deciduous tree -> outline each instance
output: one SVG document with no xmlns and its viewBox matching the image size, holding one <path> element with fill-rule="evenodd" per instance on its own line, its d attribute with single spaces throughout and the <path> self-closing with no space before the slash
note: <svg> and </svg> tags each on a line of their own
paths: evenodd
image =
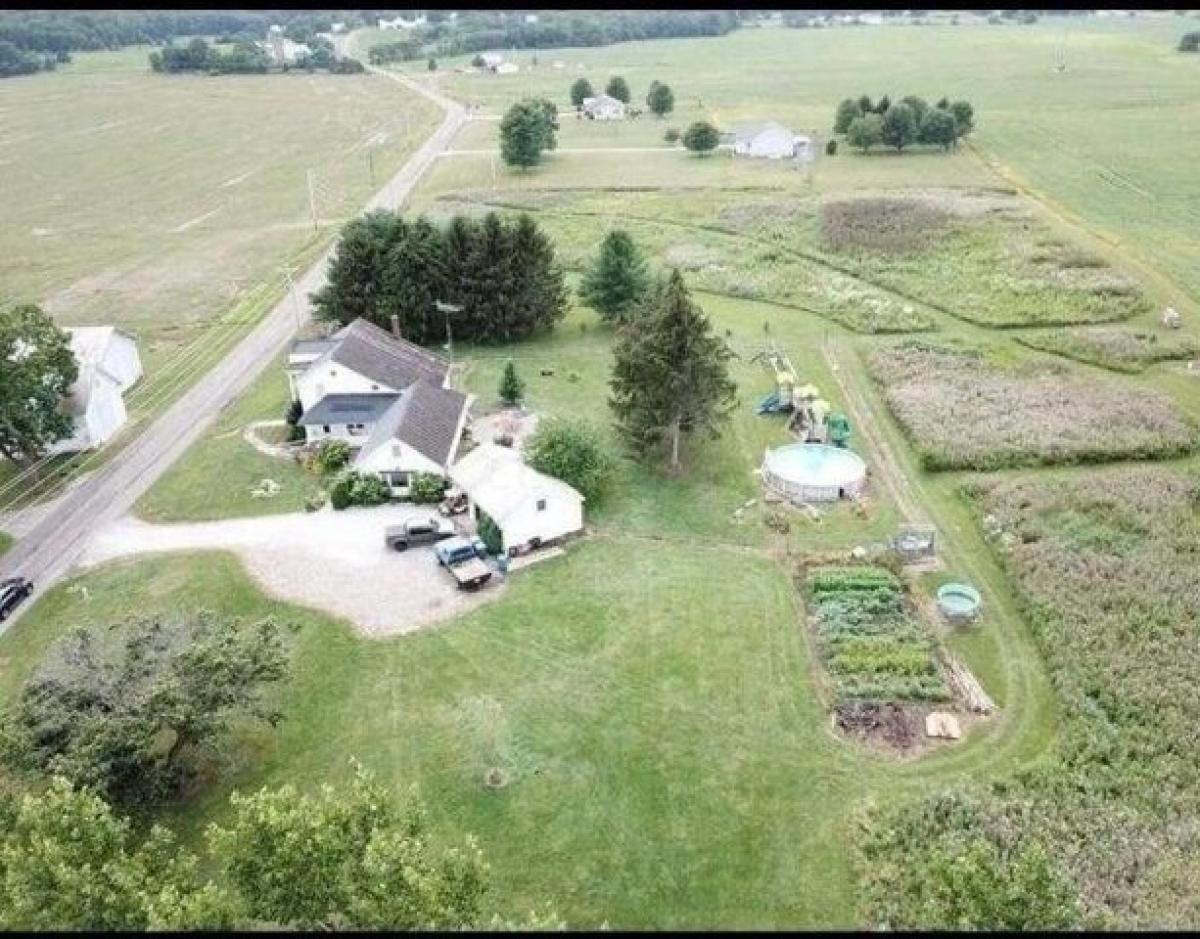
<svg viewBox="0 0 1200 939">
<path fill-rule="evenodd" d="M 548 418 L 540 423 L 537 430 L 524 446 L 530 467 L 566 482 L 582 494 L 589 506 L 594 506 L 602 497 L 609 485 L 614 468 L 614 461 L 608 445 L 595 428 L 584 422 L 559 418 Z"/>
<path fill-rule="evenodd" d="M 645 260 L 638 246 L 626 231 L 617 229 L 608 233 L 602 242 L 598 256 L 584 274 L 579 287 L 580 298 L 599 313 L 604 322 L 625 323 L 645 297 L 651 285 L 650 276 Z"/>
<path fill-rule="evenodd" d="M 918 132 L 918 141 L 923 144 L 936 145 L 948 150 L 954 143 L 957 138 L 957 125 L 953 117 L 948 111 L 935 108 L 927 111 L 920 125 Z"/>
<path fill-rule="evenodd" d="M 851 123 L 854 119 L 862 115 L 863 111 L 859 103 L 853 99 L 848 98 L 840 102 L 836 111 L 833 132 L 837 134 L 845 134 L 848 130 Z"/>
<path fill-rule="evenodd" d="M 528 168 L 540 162 L 542 151 L 555 149 L 557 124 L 555 105 L 544 99 L 525 99 L 512 105 L 506 113 L 500 124 L 501 153 L 506 165 Z"/>
<path fill-rule="evenodd" d="M 683 134 L 683 143 L 687 149 L 702 156 L 706 155 L 716 148 L 720 138 L 718 129 L 710 123 L 701 121 L 692 123 Z"/>
<path fill-rule="evenodd" d="M 208 839 L 213 854 L 241 898 L 249 917 L 266 924 L 305 929 L 327 928 L 460 929 L 478 924 L 488 871 L 472 838 L 461 847 L 438 852 L 428 843 L 423 811 L 413 802 L 399 809 L 369 774 L 357 766 L 354 782 L 341 794 L 326 784 L 313 796 L 303 795 L 290 785 L 247 795 L 232 795 L 233 817 L 228 826 L 209 826 Z"/>
<path fill-rule="evenodd" d="M 631 99 L 631 95 L 629 87 L 625 79 L 621 76 L 614 76 L 608 82 L 605 93 L 611 97 L 621 101 L 627 105 Z"/>
<path fill-rule="evenodd" d="M 647 456 L 653 448 L 666 444 L 672 470 L 679 469 L 681 437 L 703 431 L 715 436 L 736 405 L 736 388 L 726 369 L 733 352 L 714 334 L 702 310 L 691 300 L 679 270 L 673 270 L 666 282 L 656 289 L 645 314 L 636 318 L 622 330 L 615 345 L 610 404 L 619 434 L 636 455 Z"/>
<path fill-rule="evenodd" d="M 582 107 L 583 101 L 587 98 L 595 96 L 593 89 L 587 78 L 580 77 L 571 85 L 570 92 L 570 99 L 572 104 L 577 110 Z"/>
<path fill-rule="evenodd" d="M 883 119 L 876 113 L 867 113 L 851 122 L 846 135 L 848 143 L 866 153 L 871 147 L 883 142 Z"/>
<path fill-rule="evenodd" d="M 892 105 L 883 115 L 881 127 L 882 139 L 883 143 L 894 148 L 899 152 L 916 140 L 917 134 L 917 125 L 912 110 L 904 104 Z"/>
<path fill-rule="evenodd" d="M 648 108 L 658 117 L 663 117 L 674 109 L 674 95 L 672 90 L 668 85 L 656 81 L 651 84 L 646 101 Z"/>
<path fill-rule="evenodd" d="M 0 313 L 0 453 L 17 463 L 35 460 L 53 443 L 71 435 L 74 429 L 74 420 L 64 407 L 64 399 L 78 376 L 78 366 L 70 347 L 69 337 L 38 306 L 26 304 Z"/>
<path fill-rule="evenodd" d="M 949 105 L 949 110 L 956 122 L 958 137 L 967 136 L 974 128 L 973 118 L 974 114 L 973 107 L 970 103 L 964 100 L 956 100 Z"/>
<path fill-rule="evenodd" d="M 269 619 L 249 625 L 204 611 L 189 615 L 135 619 L 109 627 L 80 628 L 59 642 L 28 681 L 5 715 L 0 752 L 11 765 L 58 774 L 124 803 L 157 799 L 178 793 L 194 766 L 194 757 L 221 741 L 233 719 L 257 718 L 275 724 L 280 716 L 263 700 L 264 689 L 287 675 L 287 650 L 282 630 Z"/>
</svg>

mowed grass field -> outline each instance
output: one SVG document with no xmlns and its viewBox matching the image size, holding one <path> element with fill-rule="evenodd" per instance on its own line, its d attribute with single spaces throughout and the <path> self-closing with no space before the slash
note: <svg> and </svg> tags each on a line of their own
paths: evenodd
<svg viewBox="0 0 1200 939">
<path fill-rule="evenodd" d="M 313 241 L 329 237 L 401 164 L 437 123 L 438 110 L 396 83 L 373 75 L 303 74 L 216 77 L 152 74 L 146 60 L 148 47 L 80 55 L 56 72 L 8 80 L 0 84 L 0 167 L 5 183 L 5 224 L 0 232 L 0 305 L 39 302 L 63 324 L 114 324 L 136 332 L 148 372 L 196 332 L 190 328 L 221 315 L 260 284 L 282 285 L 281 265 L 312 254 Z M 320 233 L 311 224 L 306 172 L 314 172 Z"/>
<path fill-rule="evenodd" d="M 168 813 L 187 838 L 223 813 L 228 790 L 291 781 L 306 786 L 348 778 L 348 756 L 357 755 L 400 791 L 416 783 L 445 835 L 474 831 L 493 866 L 498 908 L 515 913 L 551 902 L 573 927 L 846 927 L 862 923 L 852 852 L 859 810 L 869 803 L 892 805 L 949 785 L 999 779 L 1052 753 L 1060 714 L 1042 658 L 960 486 L 970 474 L 926 472 L 863 364 L 883 340 L 851 330 L 829 316 L 842 289 L 914 306 L 941 337 L 993 343 L 1016 362 L 1062 362 L 1018 343 L 1022 330 L 997 330 L 958 315 L 943 279 L 972 275 L 921 254 L 892 281 L 910 297 L 890 291 L 865 257 L 828 251 L 810 224 L 823 202 L 860 194 L 1014 188 L 979 151 L 1032 178 L 1054 159 L 1044 140 L 1003 136 L 1030 112 L 1046 122 L 1094 108 L 1089 147 L 1111 146 L 1134 101 L 1116 81 L 1124 69 L 1132 87 L 1172 88 L 1174 43 L 1195 21 L 1170 20 L 1074 23 L 1067 38 L 1067 73 L 1050 70 L 1066 23 L 1051 18 L 1031 27 L 873 27 L 821 30 L 749 29 L 727 37 L 538 52 L 538 71 L 511 76 L 438 76 L 434 80 L 494 115 L 524 93 L 550 94 L 565 113 L 570 80 L 624 74 L 638 99 L 654 77 L 675 85 L 679 116 L 599 128 L 563 114 L 559 151 L 530 173 L 509 171 L 488 153 L 448 155 L 426 176 L 412 207 L 435 214 L 500 206 L 529 208 L 551 233 L 565 262 L 578 268 L 611 227 L 628 227 L 660 267 L 681 264 L 697 299 L 735 351 L 741 406 L 721 440 L 690 445 L 682 478 L 623 463 L 612 496 L 588 515 L 592 533 L 563 557 L 515 575 L 506 598 L 457 621 L 410 637 L 375 643 L 357 639 L 346 624 L 267 599 L 228 555 L 192 555 L 115 563 L 60 587 L 0 640 L 0 700 L 10 696 L 53 639 L 73 624 L 127 616 L 131 594 L 145 611 L 212 605 L 227 613 L 299 620 L 296 677 L 280 694 L 286 721 L 277 731 L 243 730 L 197 802 Z M 983 623 L 946 638 L 1001 707 L 959 744 L 900 761 L 834 737 L 793 580 L 798 554 L 867 544 L 889 534 L 903 513 L 935 522 L 945 569 L 920 580 L 930 590 L 948 578 L 967 579 L 984 593 Z M 949 154 L 840 154 L 806 169 L 679 152 L 571 153 L 572 147 L 658 147 L 662 130 L 702 115 L 724 122 L 771 118 L 824 133 L 839 98 L 863 92 L 970 98 L 978 109 L 977 145 Z M 762 347 L 765 321 L 802 374 L 854 422 L 853 446 L 871 466 L 871 498 L 865 519 L 841 505 L 815 524 L 794 513 L 788 536 L 768 533 L 759 506 L 734 523 L 733 509 L 761 492 L 754 474 L 765 448 L 787 439 L 779 422 L 752 414 L 772 379 L 749 358 Z M 611 337 L 590 311 L 576 306 L 551 336 L 500 348 L 455 347 L 482 410 L 494 404 L 500 369 L 511 356 L 528 383 L 528 404 L 543 414 L 584 415 L 605 424 Z M 147 515 L 166 519 L 243 515 L 246 498 L 225 484 L 259 466 L 236 435 L 238 422 L 279 416 L 284 380 L 276 368 L 142 502 Z M 1025 249 L 1042 237 L 1098 253 L 1160 308 L 1184 275 L 1122 251 L 1126 228 L 1113 203 L 1080 186 L 1048 190 L 1089 232 L 1011 192 L 1039 223 L 999 229 L 1002 245 Z M 1200 383 L 1169 362 L 1123 380 L 1164 391 L 1191 417 L 1200 417 Z M 1168 197 L 1194 197 L 1134 159 L 1119 172 Z M 463 130 L 455 150 L 495 149 L 496 122 L 481 120 Z M 1195 235 L 1145 209 L 1139 222 L 1177 247 Z M 1157 111 L 1161 135 L 1194 106 L 1181 98 Z M 773 207 L 798 221 L 784 233 L 755 231 Z M 507 788 L 488 791 L 482 776 L 493 765 L 509 774 Z M 1179 149 L 1152 156 L 1182 173 L 1188 157 Z M 758 288 L 756 297 L 733 295 L 737 275 Z M 1159 329 L 1149 311 L 1135 318 L 1137 327 Z M 1081 374 L 1113 376 L 1096 365 L 1076 364 Z"/>
</svg>

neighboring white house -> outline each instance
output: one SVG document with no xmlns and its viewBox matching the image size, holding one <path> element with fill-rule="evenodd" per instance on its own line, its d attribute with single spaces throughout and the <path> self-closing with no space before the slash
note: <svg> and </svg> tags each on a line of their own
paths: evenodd
<svg viewBox="0 0 1200 939">
<path fill-rule="evenodd" d="M 792 158 L 805 161 L 811 157 L 811 141 L 807 136 L 797 135 L 785 127 L 775 122 L 734 128 L 732 132 L 734 154 L 755 157 L 761 157 L 773 159 Z"/>
<path fill-rule="evenodd" d="M 496 74 L 511 74 L 519 72 L 519 67 L 516 63 L 505 61 L 494 66 L 491 70 Z"/>
<path fill-rule="evenodd" d="M 486 52 L 479 54 L 484 68 L 495 70 L 504 60 L 503 55 L 499 53 L 491 52 Z"/>
<path fill-rule="evenodd" d="M 485 442 L 473 450 L 450 468 L 450 480 L 467 494 L 470 514 L 477 521 L 481 510 L 495 522 L 500 531 L 504 550 L 511 553 L 551 543 L 583 529 L 583 496 L 566 483 L 537 471 L 525 464 L 519 451 Z"/>
<path fill-rule="evenodd" d="M 269 28 L 266 42 L 257 44 L 269 54 L 275 65 L 293 64 L 302 56 L 311 55 L 311 50 L 307 44 L 295 42 L 286 37 L 283 27 L 278 25 L 273 25 Z"/>
<path fill-rule="evenodd" d="M 346 24 L 343 22 L 336 22 L 331 24 L 331 32 L 335 34 L 344 32 L 346 28 Z"/>
<path fill-rule="evenodd" d="M 378 29 L 383 30 L 410 29 L 426 24 L 426 17 L 423 15 L 418 16 L 411 20 L 408 20 L 402 15 L 390 20 L 382 18 L 378 19 Z"/>
<path fill-rule="evenodd" d="M 354 469 L 381 474 L 398 496 L 407 492 L 410 473 L 431 472 L 446 476 L 460 444 L 471 398 L 448 387 L 449 361 L 421 347 L 394 336 L 360 318 L 327 339 L 296 340 L 289 350 L 287 370 L 293 397 L 303 407 L 299 423 L 311 445 L 327 439 L 341 439 L 357 450 L 353 463 Z"/>
<path fill-rule="evenodd" d="M 70 337 L 70 347 L 78 365 L 78 376 L 68 395 L 66 405 L 75 422 L 75 430 L 72 436 L 58 442 L 49 449 L 56 453 L 86 450 L 105 444 L 128 420 L 123 394 L 138 381 L 142 374 L 140 358 L 133 337 L 111 326 L 65 328 Z"/>
<path fill-rule="evenodd" d="M 626 112 L 626 106 L 622 101 L 606 94 L 602 94 L 598 96 L 584 98 L 581 107 L 583 113 L 592 120 L 617 120 L 624 119 Z"/>
</svg>

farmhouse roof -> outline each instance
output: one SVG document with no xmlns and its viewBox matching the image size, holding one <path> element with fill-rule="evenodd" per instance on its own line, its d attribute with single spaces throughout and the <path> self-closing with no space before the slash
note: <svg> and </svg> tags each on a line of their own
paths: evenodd
<svg viewBox="0 0 1200 939">
<path fill-rule="evenodd" d="M 566 483 L 537 471 L 525 464 L 520 453 L 513 449 L 485 443 L 470 452 L 450 468 L 450 479 L 468 494 L 471 499 L 498 523 L 502 524 L 513 511 L 530 500 L 553 494 L 583 502 L 583 495 Z"/>
<path fill-rule="evenodd" d="M 376 423 L 397 400 L 399 396 L 394 394 L 330 394 L 322 398 L 304 413 L 298 422 L 301 426 L 311 426 L 339 424 L 359 424 Z"/>
<path fill-rule="evenodd" d="M 750 141 L 769 131 L 781 131 L 787 134 L 792 134 L 789 129 L 775 121 L 767 121 L 753 124 L 736 125 L 730 130 L 736 139 Z"/>
<path fill-rule="evenodd" d="M 321 355 L 333 348 L 338 343 L 333 339 L 298 339 L 293 341 L 289 351 L 291 355 L 303 355 L 308 354 Z"/>
<path fill-rule="evenodd" d="M 584 98 L 582 105 L 585 109 L 597 108 L 597 107 L 613 105 L 624 108 L 625 104 L 621 100 L 606 94 L 599 95 Z"/>
<path fill-rule="evenodd" d="M 437 385 L 443 385 L 449 369 L 449 362 L 415 344 L 394 336 L 360 317 L 333 335 L 335 345 L 311 366 L 315 368 L 329 361 L 338 363 L 365 377 L 399 391 L 422 379 Z"/>
<path fill-rule="evenodd" d="M 363 460 L 380 448 L 397 439 L 410 446 L 439 466 L 445 466 L 457 448 L 465 421 L 469 397 L 459 392 L 421 380 L 414 383 L 395 400 L 381 416 L 361 450 L 358 459 Z"/>
</svg>

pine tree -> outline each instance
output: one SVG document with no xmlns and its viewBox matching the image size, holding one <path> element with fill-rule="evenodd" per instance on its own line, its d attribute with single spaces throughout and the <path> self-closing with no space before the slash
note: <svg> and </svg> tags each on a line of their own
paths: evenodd
<svg viewBox="0 0 1200 939">
<path fill-rule="evenodd" d="M 540 331 L 548 330 L 565 316 L 569 297 L 562 270 L 556 259 L 552 242 L 529 214 L 522 213 L 511 226 L 509 236 L 511 263 L 510 279 L 514 290 L 517 315 L 511 322 L 508 334 L 503 338 L 523 338 Z"/>
<path fill-rule="evenodd" d="M 405 225 L 404 233 L 388 251 L 384 258 L 383 295 L 379 304 L 381 325 L 390 325 L 391 315 L 397 316 L 404 339 L 423 344 L 444 339 L 444 320 L 435 305 L 445 294 L 441 259 L 444 251 L 443 236 L 436 227 L 422 217 L 409 225 Z"/>
<path fill-rule="evenodd" d="M 640 251 L 630 235 L 622 230 L 614 230 L 605 237 L 595 262 L 584 274 L 579 290 L 581 300 L 596 310 L 604 321 L 619 324 L 628 322 L 639 303 L 645 298 L 650 286 L 650 281 L 647 266 Z"/>
<path fill-rule="evenodd" d="M 691 301 L 679 270 L 673 270 L 668 280 L 657 289 L 644 315 L 623 329 L 615 347 L 610 401 L 619 434 L 636 454 L 644 456 L 653 448 L 664 443 L 669 446 L 671 470 L 680 468 L 679 452 L 682 435 L 705 431 L 715 437 L 736 404 L 736 386 L 729 377 L 726 364 L 733 354 L 724 342 L 712 333 L 710 323 L 699 307 Z"/>
<path fill-rule="evenodd" d="M 631 98 L 630 88 L 624 78 L 620 76 L 615 76 L 610 79 L 606 88 L 606 94 L 628 105 Z"/>
<path fill-rule="evenodd" d="M 573 106 L 578 110 L 582 105 L 584 99 L 594 96 L 594 91 L 588 79 L 581 77 L 576 80 L 572 85 L 570 89 L 570 98 Z"/>
<path fill-rule="evenodd" d="M 525 383 L 518 374 L 511 358 L 505 364 L 498 390 L 501 401 L 508 406 L 517 406 L 523 398 L 525 390 Z"/>
<path fill-rule="evenodd" d="M 312 296 L 315 318 L 346 325 L 360 316 L 385 327 L 386 321 L 379 308 L 381 298 L 385 295 L 384 276 L 387 252 L 405 235 L 406 223 L 395 213 L 385 210 L 377 210 L 350 222 L 342 230 L 335 255 L 329 267 L 327 284 Z"/>
</svg>

